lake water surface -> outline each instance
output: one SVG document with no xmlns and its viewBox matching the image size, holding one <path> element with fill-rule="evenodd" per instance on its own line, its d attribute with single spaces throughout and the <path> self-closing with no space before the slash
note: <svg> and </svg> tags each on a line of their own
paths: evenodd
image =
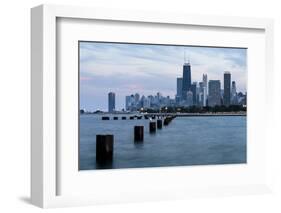
<svg viewBox="0 0 281 213">
<path fill-rule="evenodd" d="M 173 166 L 196 165 L 225 164 L 229 164 L 246 163 L 246 116 L 218 116 L 202 117 L 198 116 L 194 117 L 176 117 L 168 126 L 164 126 L 154 134 L 149 134 L 149 120 L 142 119 L 138 120 L 121 120 L 121 115 L 118 120 L 109 120 L 101 120 L 101 115 L 85 114 L 80 116 L 80 133 L 79 156 L 79 164 L 80 170 L 85 170 L 105 168 L 137 168 L 150 167 Z M 114 134 L 114 159 L 112 165 L 101 167 L 96 164 L 96 134 Z M 140 144 L 134 144 L 134 125 L 144 125 L 144 142 Z"/>
</svg>

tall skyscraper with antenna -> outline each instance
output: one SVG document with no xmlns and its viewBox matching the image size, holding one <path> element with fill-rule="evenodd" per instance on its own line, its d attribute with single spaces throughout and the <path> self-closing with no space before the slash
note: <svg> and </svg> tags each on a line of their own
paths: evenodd
<svg viewBox="0 0 281 213">
<path fill-rule="evenodd" d="M 186 100 L 187 96 L 187 92 L 190 91 L 191 87 L 191 66 L 189 60 L 187 64 L 186 59 L 186 55 L 184 50 L 184 60 L 183 71 L 182 88 L 182 99 L 185 100 Z"/>
</svg>

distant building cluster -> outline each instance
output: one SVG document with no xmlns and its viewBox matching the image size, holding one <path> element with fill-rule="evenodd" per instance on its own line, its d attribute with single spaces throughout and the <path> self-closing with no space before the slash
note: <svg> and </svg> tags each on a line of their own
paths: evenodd
<svg viewBox="0 0 281 213">
<path fill-rule="evenodd" d="M 126 95 L 125 105 L 126 111 L 135 111 L 141 108 L 148 109 L 146 108 L 156 109 L 160 109 L 161 107 L 174 106 L 175 106 L 175 99 L 171 99 L 169 96 L 165 97 L 159 92 L 155 95 L 150 95 L 146 97 L 144 96 L 139 97 L 141 96 L 138 93 L 127 96 Z"/>
<path fill-rule="evenodd" d="M 198 82 L 192 82 L 191 67 L 190 62 L 183 64 L 183 72 L 182 77 L 178 77 L 176 80 L 177 86 L 177 90 L 174 99 L 169 96 L 164 96 L 159 92 L 155 95 L 144 96 L 137 93 L 129 95 L 125 97 L 125 111 L 136 111 L 142 108 L 147 109 L 160 109 L 163 107 L 186 107 L 195 106 L 204 107 L 209 106 L 211 107 L 225 105 L 223 106 L 238 105 L 246 105 L 247 95 L 240 92 L 238 93 L 236 89 L 236 82 L 231 80 L 231 72 L 225 72 L 224 74 L 223 81 L 224 85 L 223 89 L 222 89 L 220 80 L 208 80 L 207 74 L 203 74 L 202 81 Z M 108 112 L 115 112 L 115 93 L 111 92 L 108 95 Z"/>
<path fill-rule="evenodd" d="M 191 67 L 190 63 L 184 63 L 183 68 L 183 76 L 178 78 L 177 79 L 177 93 L 175 98 L 177 106 L 211 106 L 211 107 L 225 105 L 225 106 L 234 105 L 246 105 L 246 94 L 240 93 L 242 92 L 237 93 L 236 88 L 236 82 L 234 81 L 231 82 L 231 72 L 224 72 L 224 86 L 222 90 L 220 80 L 208 80 L 207 74 L 203 74 L 202 81 L 200 82 L 191 82 Z"/>
</svg>

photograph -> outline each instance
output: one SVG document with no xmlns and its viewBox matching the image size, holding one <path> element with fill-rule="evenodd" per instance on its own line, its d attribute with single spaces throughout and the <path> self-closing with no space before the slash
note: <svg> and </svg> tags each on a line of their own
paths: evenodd
<svg viewBox="0 0 281 213">
<path fill-rule="evenodd" d="M 241 47 L 222 47 L 164 44 L 107 42 L 97 41 L 78 41 L 79 107 L 77 111 L 79 115 L 78 157 L 79 170 L 124 169 L 158 167 L 240 164 L 247 164 L 247 48 Z"/>
</svg>

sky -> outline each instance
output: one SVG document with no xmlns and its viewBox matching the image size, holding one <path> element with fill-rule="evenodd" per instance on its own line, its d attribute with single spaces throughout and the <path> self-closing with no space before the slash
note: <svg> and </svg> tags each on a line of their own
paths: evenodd
<svg viewBox="0 0 281 213">
<path fill-rule="evenodd" d="M 237 92 L 246 92 L 247 84 L 247 49 L 241 48 L 227 48 L 183 46 L 159 45 L 115 43 L 92 42 L 79 42 L 80 59 L 80 108 L 89 111 L 102 110 L 107 111 L 108 107 L 108 93 L 113 91 L 116 95 L 116 109 L 119 110 L 125 108 L 125 96 L 138 93 L 142 96 L 155 95 L 158 91 L 164 96 L 169 96 L 174 99 L 176 92 L 176 77 L 182 77 L 183 66 L 184 62 L 190 62 L 191 66 L 191 74 L 192 82 L 196 81 L 198 82 L 202 81 L 202 74 L 208 74 L 208 80 L 220 80 L 223 89 L 223 73 L 228 70 L 231 74 L 231 80 L 236 82 Z"/>
</svg>

